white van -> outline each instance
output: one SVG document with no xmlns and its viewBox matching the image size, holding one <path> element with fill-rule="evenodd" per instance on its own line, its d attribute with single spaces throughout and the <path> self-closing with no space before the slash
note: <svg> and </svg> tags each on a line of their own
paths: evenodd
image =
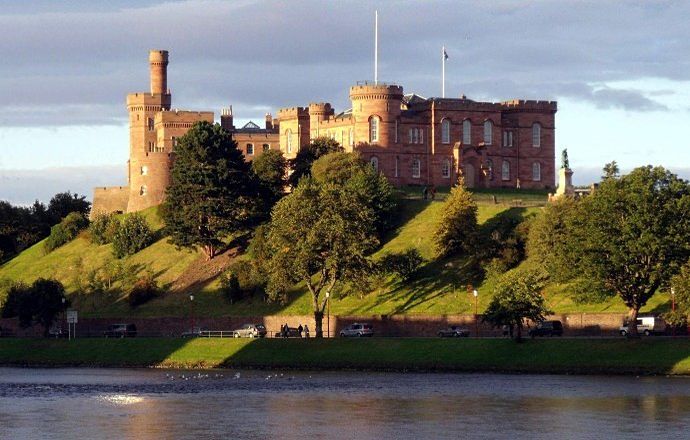
<svg viewBox="0 0 690 440">
<path fill-rule="evenodd" d="M 649 315 L 651 316 L 639 316 L 637 319 L 637 330 L 638 334 L 643 334 L 647 336 L 655 334 L 665 334 L 667 325 L 663 319 L 659 316 Z M 629 322 L 626 320 L 623 325 L 619 329 L 621 336 L 627 336 Z"/>
</svg>

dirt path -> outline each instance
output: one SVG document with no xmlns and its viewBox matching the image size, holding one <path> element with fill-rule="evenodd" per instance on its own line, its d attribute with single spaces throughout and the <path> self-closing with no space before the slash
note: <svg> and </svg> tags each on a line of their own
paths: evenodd
<svg viewBox="0 0 690 440">
<path fill-rule="evenodd" d="M 224 272 L 239 252 L 239 248 L 232 248 L 214 257 L 211 261 L 207 260 L 206 256 L 202 255 L 185 269 L 185 271 L 172 283 L 171 292 L 175 293 L 192 292 L 199 289 Z"/>
</svg>

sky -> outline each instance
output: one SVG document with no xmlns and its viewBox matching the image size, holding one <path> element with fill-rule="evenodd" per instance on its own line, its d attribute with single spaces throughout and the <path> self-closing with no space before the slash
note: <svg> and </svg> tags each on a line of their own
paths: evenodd
<svg viewBox="0 0 690 440">
<path fill-rule="evenodd" d="M 597 181 L 604 164 L 616 159 L 623 171 L 649 164 L 664 166 L 689 179 L 690 163 L 685 133 L 690 119 L 690 1 L 502 1 L 276 1 L 243 0 L 225 1 L 73 0 L 69 2 L 0 0 L 0 199 L 20 204 L 49 199 L 54 193 L 69 189 L 91 197 L 93 186 L 125 185 L 128 136 L 125 97 L 128 92 L 148 91 L 148 49 L 169 49 L 168 83 L 173 95 L 173 108 L 215 111 L 232 104 L 236 121 L 262 121 L 265 112 L 276 114 L 278 108 L 329 100 L 338 111 L 348 107 L 348 88 L 360 80 L 373 80 L 373 11 L 379 10 L 379 80 L 401 84 L 405 91 L 428 97 L 441 95 L 441 46 L 447 47 L 446 97 L 466 95 L 469 99 L 499 101 L 517 98 L 559 101 L 556 117 L 556 156 L 567 147 L 576 185 Z"/>
</svg>

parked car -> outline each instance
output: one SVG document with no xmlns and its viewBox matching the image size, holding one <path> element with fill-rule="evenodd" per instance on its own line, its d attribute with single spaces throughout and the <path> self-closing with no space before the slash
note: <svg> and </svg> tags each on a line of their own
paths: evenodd
<svg viewBox="0 0 690 440">
<path fill-rule="evenodd" d="M 354 323 L 345 328 L 340 331 L 339 335 L 342 337 L 369 337 L 373 336 L 373 328 L 371 324 L 361 323 Z"/>
<path fill-rule="evenodd" d="M 66 338 L 68 337 L 68 333 L 63 330 L 61 326 L 57 325 L 52 325 L 49 329 L 48 333 L 49 337 L 56 338 Z"/>
<path fill-rule="evenodd" d="M 136 337 L 137 333 L 137 327 L 133 324 L 122 324 L 115 324 L 109 325 L 106 331 L 104 331 L 104 337 L 109 338 L 115 338 Z"/>
<path fill-rule="evenodd" d="M 440 337 L 470 337 L 470 331 L 466 328 L 458 326 L 451 326 L 444 329 L 439 330 L 438 335 Z"/>
<path fill-rule="evenodd" d="M 193 328 L 183 332 L 181 335 L 182 338 L 191 338 L 195 337 L 206 336 L 204 333 L 206 332 L 207 334 L 207 330 L 205 330 L 199 327 L 193 327 Z"/>
<path fill-rule="evenodd" d="M 652 315 L 647 316 L 641 316 L 636 319 L 637 332 L 646 336 L 657 334 L 663 334 L 666 332 L 667 326 L 666 322 L 660 316 Z M 619 329 L 620 336 L 627 336 L 628 333 L 629 321 L 626 319 L 623 325 Z"/>
<path fill-rule="evenodd" d="M 537 325 L 528 332 L 529 336 L 533 338 L 539 336 L 559 336 L 559 337 L 563 335 L 563 327 L 561 321 L 555 320 L 549 321 L 544 321 L 537 323 Z"/>
<path fill-rule="evenodd" d="M 234 337 L 258 338 L 262 338 L 266 336 L 267 332 L 265 326 L 261 324 L 244 324 L 241 328 L 234 330 Z"/>
</svg>

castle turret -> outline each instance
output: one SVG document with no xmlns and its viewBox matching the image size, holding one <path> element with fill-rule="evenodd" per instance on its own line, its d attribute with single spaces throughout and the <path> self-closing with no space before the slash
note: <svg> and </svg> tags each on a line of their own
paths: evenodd
<svg viewBox="0 0 690 440">
<path fill-rule="evenodd" d="M 308 109 L 309 114 L 310 138 L 314 139 L 315 138 L 320 136 L 319 125 L 320 122 L 328 119 L 334 115 L 334 111 L 330 103 L 322 103 L 310 103 Z"/>
<path fill-rule="evenodd" d="M 400 115 L 403 96 L 402 86 L 381 84 L 362 84 L 350 87 L 350 97 L 352 104 L 352 113 L 354 120 L 355 139 L 359 142 L 365 142 L 387 146 L 392 142 L 396 121 Z M 370 121 L 376 119 L 374 132 L 372 131 Z M 371 133 L 376 134 L 373 139 Z"/>
<path fill-rule="evenodd" d="M 150 84 L 151 94 L 166 94 L 168 90 L 167 87 L 167 75 L 168 55 L 168 51 L 164 50 L 151 50 L 149 54 L 150 74 Z"/>
</svg>

